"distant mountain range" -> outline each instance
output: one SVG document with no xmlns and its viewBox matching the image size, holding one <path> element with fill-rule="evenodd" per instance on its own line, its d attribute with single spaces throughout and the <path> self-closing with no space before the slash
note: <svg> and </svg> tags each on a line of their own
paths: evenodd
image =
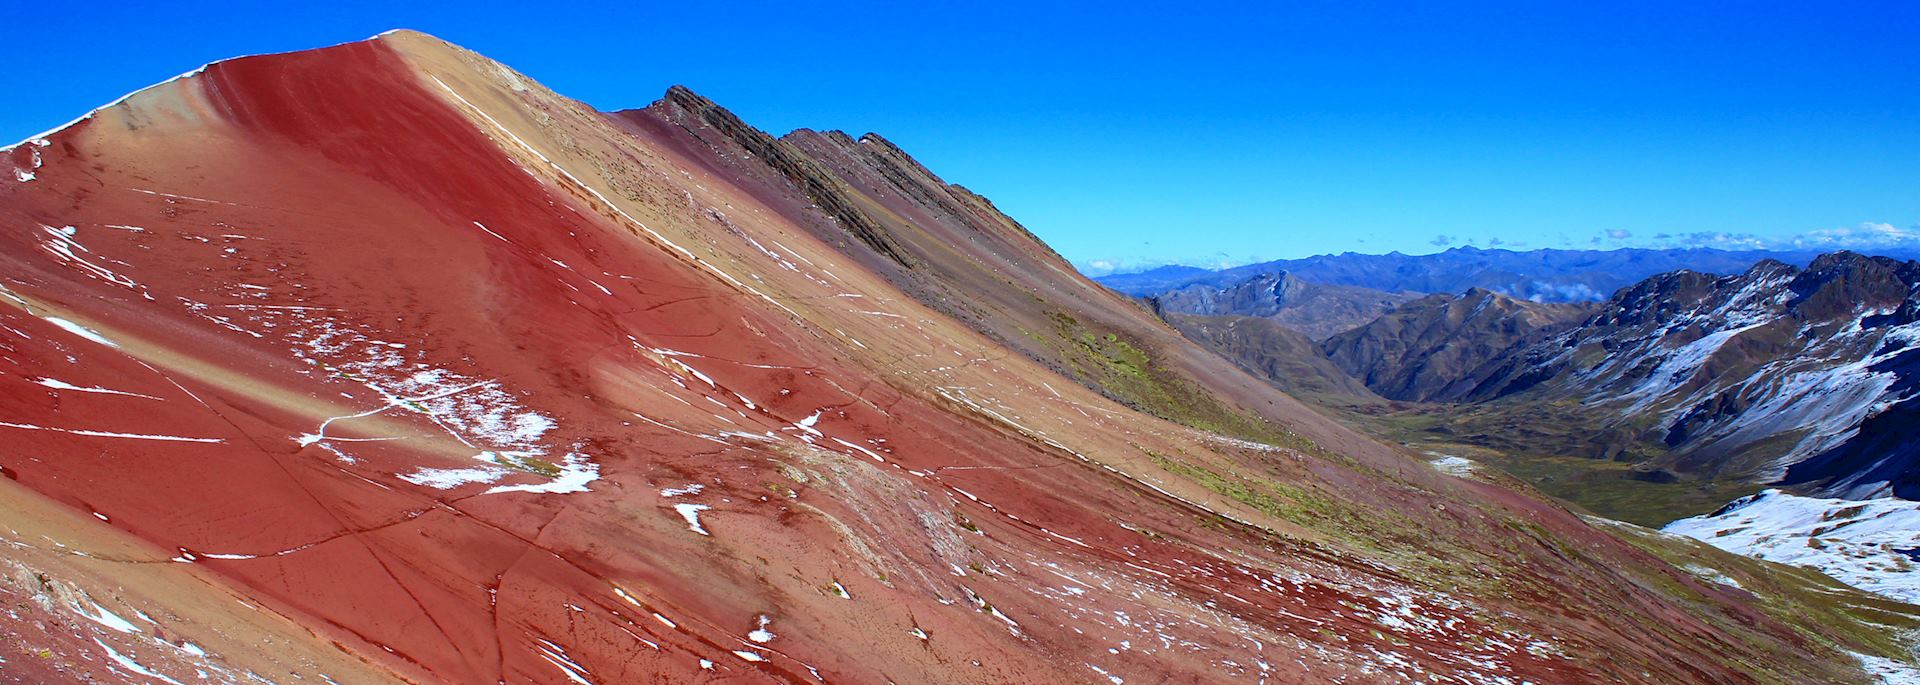
<svg viewBox="0 0 1920 685">
<path fill-rule="evenodd" d="M 1425 255 L 1348 253 L 1266 262 L 1218 270 L 1182 266 L 1167 266 L 1137 273 L 1102 276 L 1093 280 L 1128 295 L 1147 296 L 1197 285 L 1227 289 L 1256 276 L 1285 273 L 1314 284 L 1361 287 L 1386 292 L 1457 293 L 1476 287 L 1519 299 L 1542 302 L 1602 301 L 1618 289 L 1654 275 L 1681 269 L 1714 274 L 1738 274 L 1765 258 L 1803 267 L 1819 255 L 1819 251 L 1729 251 L 1705 248 L 1584 250 L 1543 249 L 1524 251 L 1462 247 Z M 1920 254 L 1911 251 L 1890 251 L 1887 256 L 1916 259 Z"/>
<path fill-rule="evenodd" d="M 1155 308 L 1168 313 L 1204 316 L 1231 315 L 1261 317 L 1301 333 L 1314 340 L 1320 340 L 1366 323 L 1398 305 L 1420 297 L 1418 293 L 1383 291 L 1359 286 L 1313 283 L 1287 272 L 1255 275 L 1229 287 L 1218 287 L 1201 283 L 1195 283 L 1149 297 Z"/>
<path fill-rule="evenodd" d="M 1805 269 L 1770 258 L 1728 277 L 1681 269 L 1648 278 L 1599 303 L 1540 304 L 1480 289 L 1410 301 L 1364 325 L 1331 337 L 1319 346 L 1323 356 L 1386 401 L 1443 403 L 1462 408 L 1432 428 L 1455 440 L 1502 450 L 1585 456 L 1634 463 L 1646 479 L 1684 478 L 1802 486 L 1804 491 L 1840 497 L 1920 496 L 1920 336 L 1920 262 L 1840 252 L 1817 256 Z M 1249 369 L 1319 369 L 1319 361 L 1272 360 L 1273 349 L 1251 353 L 1212 332 L 1232 329 L 1232 321 L 1216 320 L 1204 331 L 1176 318 L 1173 323 Z M 1289 378 L 1273 381 L 1291 392 L 1323 395 L 1341 388 L 1312 374 L 1312 384 Z"/>
</svg>

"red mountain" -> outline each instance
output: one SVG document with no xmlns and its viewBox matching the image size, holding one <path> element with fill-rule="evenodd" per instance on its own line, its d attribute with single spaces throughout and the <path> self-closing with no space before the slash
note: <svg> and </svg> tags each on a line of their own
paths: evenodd
<svg viewBox="0 0 1920 685">
<path fill-rule="evenodd" d="M 1887 626 L 1913 628 L 1912 608 L 1635 527 L 1597 526 L 1494 475 L 1448 474 L 1333 423 L 1183 338 L 1137 305 L 1088 281 L 983 198 L 940 180 L 884 139 L 804 131 L 774 139 L 682 88 L 644 111 L 605 114 L 550 92 L 500 64 L 418 33 L 401 32 L 323 50 L 235 59 L 148 89 L 0 154 L 17 181 L 0 184 L 0 596 L 0 681 L 21 682 L 1277 682 L 1865 682 L 1853 652 L 1900 656 Z"/>
</svg>

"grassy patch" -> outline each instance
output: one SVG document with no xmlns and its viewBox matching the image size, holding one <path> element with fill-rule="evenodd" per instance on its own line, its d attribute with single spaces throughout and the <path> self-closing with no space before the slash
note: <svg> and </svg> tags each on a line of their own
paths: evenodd
<svg viewBox="0 0 1920 685">
<path fill-rule="evenodd" d="M 1427 406 L 1379 415 L 1346 414 L 1352 423 L 1385 440 L 1403 443 L 1415 449 L 1467 457 L 1506 472 L 1546 494 L 1577 505 L 1600 516 L 1656 528 L 1677 519 L 1711 512 L 1734 498 L 1753 493 L 1757 486 L 1734 479 L 1713 480 L 1680 474 L 1673 482 L 1656 482 L 1636 478 L 1636 463 L 1578 456 L 1554 448 L 1570 444 L 1591 427 L 1572 419 L 1552 420 L 1536 415 L 1537 423 L 1521 428 L 1504 428 L 1490 425 L 1491 419 L 1473 410 Z M 1481 439 L 1490 431 L 1513 430 L 1527 436 Z"/>
<path fill-rule="evenodd" d="M 1092 329 L 1067 313 L 1052 310 L 1048 314 L 1054 330 L 1044 333 L 1025 331 L 1029 336 L 1053 348 L 1057 357 L 1071 373 L 1091 383 L 1113 399 L 1156 416 L 1204 430 L 1262 442 L 1284 440 L 1290 434 L 1262 419 L 1230 408 L 1217 401 L 1208 391 L 1161 364 L 1147 348 L 1121 332 Z"/>
<path fill-rule="evenodd" d="M 1255 479 L 1234 475 L 1224 475 L 1203 467 L 1176 460 L 1148 450 L 1148 457 L 1164 470 L 1192 481 L 1216 493 L 1246 505 L 1271 517 L 1292 522 L 1302 526 L 1310 526 L 1328 519 L 1333 509 L 1331 500 L 1297 487 L 1261 479 Z"/>
<path fill-rule="evenodd" d="M 563 471 L 559 466 L 549 461 L 536 457 L 507 455 L 495 453 L 494 462 L 502 466 L 539 475 L 550 479 L 559 477 Z"/>
</svg>

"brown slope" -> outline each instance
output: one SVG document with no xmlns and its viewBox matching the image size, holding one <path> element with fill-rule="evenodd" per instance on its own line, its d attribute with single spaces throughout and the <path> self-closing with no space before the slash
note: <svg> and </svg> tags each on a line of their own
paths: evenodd
<svg viewBox="0 0 1920 685">
<path fill-rule="evenodd" d="M 1468 396 L 1498 370 L 1487 368 L 1507 355 L 1580 323 L 1595 308 L 1585 304 L 1544 304 L 1523 301 L 1476 287 L 1460 295 L 1434 295 L 1403 305 L 1372 322 L 1328 339 L 1323 346 L 1332 362 L 1366 383 L 1369 388 L 1388 398 L 1417 401 L 1452 401 Z"/>
<path fill-rule="evenodd" d="M 1329 361 L 1318 344 L 1304 334 L 1268 318 L 1249 316 L 1198 316 L 1167 314 L 1167 320 L 1188 337 L 1205 345 L 1286 393 L 1307 398 L 1320 406 L 1377 403 L 1383 401 L 1357 379 Z"/>
<path fill-rule="evenodd" d="M 1236 435 L 1275 438 L 1312 426 L 1322 439 L 1352 440 L 1356 437 L 1288 398 L 1273 396 L 1261 383 L 1193 345 L 1136 303 L 1087 280 L 1027 230 L 975 194 L 940 180 L 889 142 L 870 133 L 857 140 L 843 133 L 799 130 L 777 141 L 688 90 L 677 88 L 652 107 L 614 115 L 655 144 L 689 151 L 724 174 L 742 179 L 756 197 L 811 220 L 801 222 L 817 236 L 835 244 L 929 307 L 962 321 L 991 338 L 1124 404 L 1167 418 Z M 1343 448 L 1367 453 L 1366 441 L 1356 441 Z M 884 237 L 867 236 L 870 226 L 884 226 Z"/>
<path fill-rule="evenodd" d="M 969 311 L 958 309 L 952 303 L 969 300 L 941 295 L 927 295 L 930 283 L 934 292 L 955 292 L 955 288 L 939 289 L 943 283 L 963 282 L 971 285 L 985 283 L 988 291 L 997 281 L 993 278 L 961 278 L 948 271 L 986 273 L 1011 281 L 1015 276 L 1029 276 L 1035 272 L 1032 268 L 1001 268 L 991 262 L 982 263 L 976 254 L 962 259 L 920 259 L 914 262 L 924 268 L 893 276 L 897 283 L 903 283 L 903 289 L 916 293 L 931 306 L 948 309 L 974 327 L 993 335 L 997 327 L 1026 331 L 1025 327 L 1017 325 L 1009 326 L 1004 319 L 1016 319 L 1023 313 L 1018 310 L 991 308 Z M 938 196 L 938 192 L 923 189 L 916 191 L 901 189 L 896 185 L 883 185 L 874 179 L 891 179 L 888 184 L 897 183 L 900 178 L 912 178 L 914 174 L 901 172 L 896 162 L 883 160 L 874 164 L 879 168 L 865 169 L 853 163 L 825 164 L 843 171 L 843 178 L 867 178 L 865 183 L 849 183 L 848 187 L 872 188 L 863 205 L 884 207 L 892 216 L 918 216 L 916 221 L 898 223 L 897 244 L 914 245 L 916 237 L 929 230 L 928 226 L 942 226 L 944 221 L 961 224 L 957 231 L 952 223 L 945 224 L 946 229 L 953 231 L 951 240 L 965 246 L 971 243 L 995 243 L 969 233 L 964 222 L 955 222 L 953 217 L 940 217 L 937 211 L 924 207 L 915 208 L 900 198 Z M 1272 416 L 1283 416 L 1302 427 L 1302 432 L 1313 431 L 1314 437 L 1331 435 L 1344 446 L 1361 455 L 1363 460 L 1378 459 L 1378 463 L 1392 463 L 1400 458 L 1380 450 L 1377 444 L 1355 437 L 1341 429 L 1314 423 L 1315 416 L 1298 412 L 1283 412 Z M 847 152 L 848 147 L 857 150 L 860 143 L 844 135 L 812 134 L 829 142 L 816 144 L 815 159 L 837 155 L 844 159 L 858 160 L 861 156 Z M 1101 316 L 1097 309 L 1091 313 L 1076 309 L 1077 303 L 1044 300 L 1040 307 L 1050 312 L 1071 312 L 1067 316 L 1094 318 Z M 705 142 L 695 147 L 704 147 L 718 151 L 721 159 L 736 159 L 741 156 L 730 152 L 725 142 L 703 137 Z M 1229 369 L 1226 375 L 1204 375 L 1193 381 L 1196 385 L 1221 380 L 1234 381 L 1244 375 Z M 1317 472 L 1316 476 L 1366 489 L 1372 487 L 1349 481 L 1333 472 Z M 1160 404 L 1161 414 L 1192 421 L 1192 415 L 1164 411 L 1168 405 Z M 1096 387 L 1110 395 L 1116 394 L 1114 384 L 1096 382 Z M 1004 250 L 987 250 L 994 258 L 1007 258 L 1009 254 L 1024 255 L 1029 253 L 1010 253 Z M 943 250 L 958 251 L 963 249 L 941 241 L 932 252 Z M 1178 370 L 1157 369 L 1179 381 L 1187 381 Z M 1027 233 L 1023 231 L 1001 234 L 1000 241 L 1013 240 Z M 1054 359 L 1057 352 L 1051 355 L 1042 347 L 1037 355 L 1041 360 Z M 1375 500 L 1362 506 L 1383 506 L 1387 500 Z M 801 131 L 788 139 L 810 137 L 809 132 Z M 1197 472 L 1187 469 L 1184 474 L 1205 476 L 1206 471 Z M 1229 491 L 1237 491 L 1229 484 L 1214 483 Z M 1064 265 L 1058 265 L 1054 273 L 1066 272 Z M 1037 296 L 1038 289 L 1027 291 L 1029 296 Z M 1346 492 L 1342 498 L 1355 496 L 1353 492 Z M 1289 402 L 1284 406 L 1292 408 L 1299 406 Z M 1056 289 L 1072 290 L 1061 286 L 1055 283 Z M 994 321 L 993 316 L 1003 317 L 1002 321 Z M 1065 366 L 1077 370 L 1076 366 L 1070 363 Z M 683 131 L 699 133 L 682 127 Z"/>
<path fill-rule="evenodd" d="M 1839 647 L 1890 652 L 1834 608 L 1802 605 L 1763 569 L 1742 577 L 1766 602 L 1703 581 L 1564 512 L 1490 481 L 1446 477 L 1312 415 L 1075 275 L 1006 274 L 1057 290 L 1039 315 L 1012 306 L 975 321 L 924 305 L 883 262 L 898 264 L 927 288 L 964 285 L 994 264 L 964 243 L 940 252 L 929 236 L 968 228 L 991 244 L 1021 245 L 1021 234 L 934 217 L 899 224 L 903 263 L 839 229 L 779 169 L 698 137 L 702 125 L 616 123 L 483 58 L 414 33 L 336 48 L 229 62 L 150 91 L 6 156 L 37 178 L 1 188 L 0 417 L 9 440 L 0 467 L 68 518 L 8 531 L 14 544 L 45 539 L 98 557 L 92 536 L 109 526 L 177 556 L 127 562 L 194 565 L 257 607 L 301 619 L 300 647 L 333 648 L 394 677 L 433 682 L 835 681 L 852 682 L 1181 681 L 1395 679 L 1398 672 L 1553 682 L 1822 682 L 1858 678 Z M 1274 447 L 1221 438 L 1126 409 L 983 335 L 1050 313 L 1136 326 L 1164 341 L 1147 383 L 1241 390 L 1249 407 L 1319 441 Z M 196 629 L 168 620 L 130 633 L 81 625 L 59 658 L 101 664 L 94 638 L 132 650 L 161 632 Z M 136 599 L 170 607 L 184 600 L 157 589 Z M 187 660 L 145 666 L 189 678 Z M 314 679 L 326 671 L 300 664 L 284 676 Z M 1094 351 L 1122 337 L 1082 337 Z"/>
</svg>

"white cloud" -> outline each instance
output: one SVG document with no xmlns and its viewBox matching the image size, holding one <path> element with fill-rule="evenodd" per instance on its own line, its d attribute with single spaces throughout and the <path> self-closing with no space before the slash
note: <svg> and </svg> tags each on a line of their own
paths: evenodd
<svg viewBox="0 0 1920 685">
<path fill-rule="evenodd" d="M 1655 235 L 1655 244 L 1672 247 L 1699 247 L 1732 250 L 1805 250 L 1828 251 L 1846 249 L 1859 250 L 1920 249 L 1920 226 L 1903 228 L 1882 222 L 1864 222 L 1853 227 L 1822 229 L 1776 237 L 1764 237 L 1750 233 L 1707 231 Z"/>
<path fill-rule="evenodd" d="M 1855 227 L 1814 230 L 1791 238 L 1784 244 L 1803 249 L 1877 248 L 1902 247 L 1920 247 L 1920 226 L 1903 228 L 1882 222 L 1863 222 Z"/>
<path fill-rule="evenodd" d="M 1267 258 L 1255 256 L 1231 256 L 1224 253 L 1181 258 L 1151 257 L 1111 257 L 1087 259 L 1075 262 L 1074 266 L 1083 274 L 1092 277 L 1097 277 L 1116 274 L 1141 272 L 1164 266 L 1188 266 L 1217 270 L 1266 261 Z"/>
<path fill-rule="evenodd" d="M 1707 231 L 1679 233 L 1673 237 L 1675 246 L 1684 247 L 1707 248 L 1726 250 L 1757 250 L 1768 249 L 1772 247 L 1769 242 L 1749 233 L 1742 233 Z"/>
</svg>

